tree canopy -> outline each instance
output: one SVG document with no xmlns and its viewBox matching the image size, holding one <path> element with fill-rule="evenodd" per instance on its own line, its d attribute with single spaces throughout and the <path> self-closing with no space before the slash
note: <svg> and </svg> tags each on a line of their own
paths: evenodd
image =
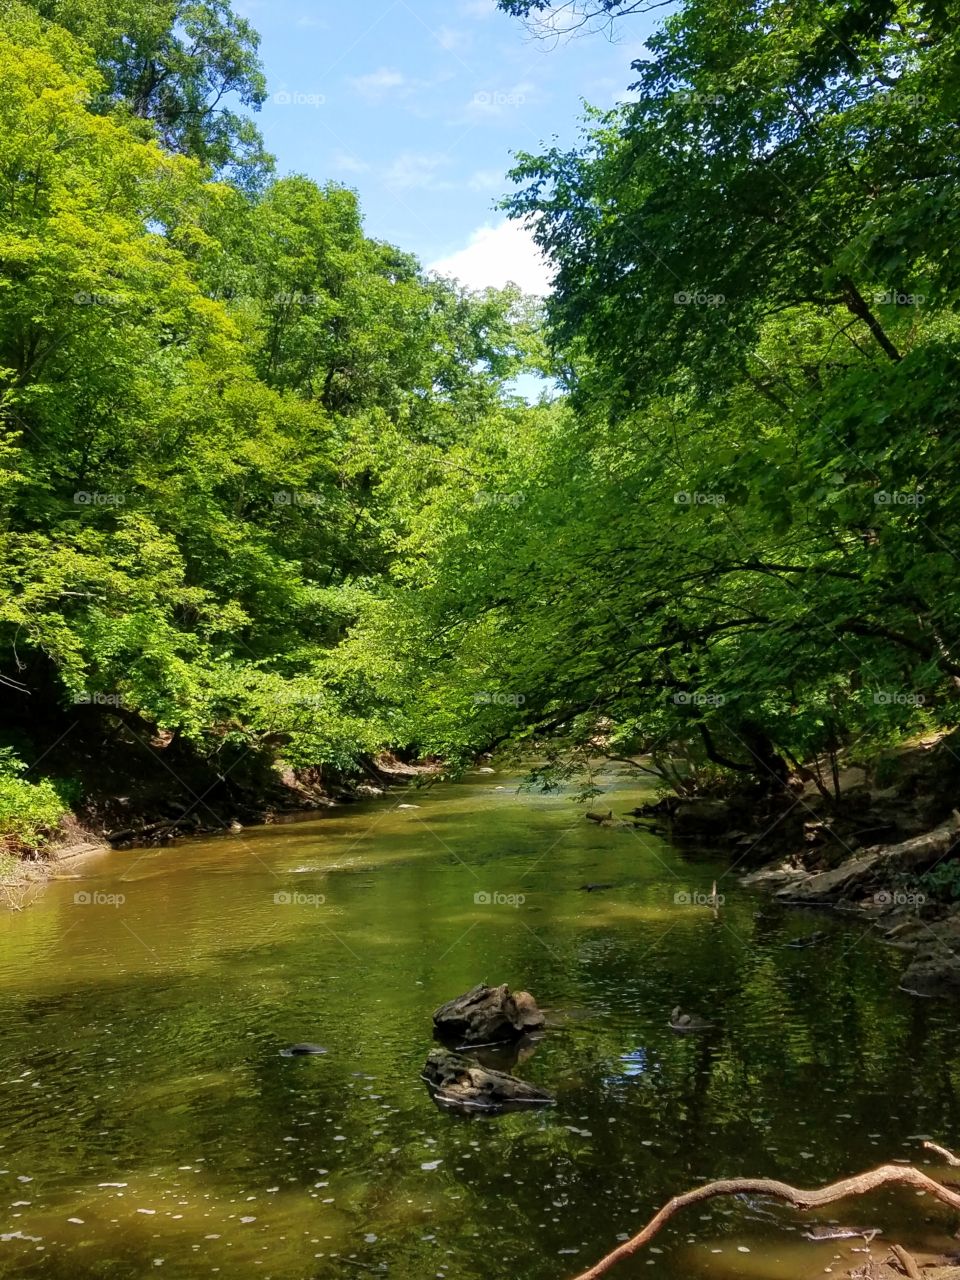
<svg viewBox="0 0 960 1280">
<path fill-rule="evenodd" d="M 230 744 L 294 766 L 346 768 L 385 747 L 462 761 L 495 746 L 531 749 L 562 769 L 597 752 L 649 760 L 670 780 L 727 774 L 777 788 L 793 766 L 844 744 L 868 751 L 927 724 L 955 722 L 960 675 L 958 469 L 957 40 L 949 5 L 686 0 L 664 18 L 634 69 L 631 100 L 587 119 L 579 147 L 518 155 L 508 210 L 531 223 L 557 274 L 546 312 L 514 290 L 473 294 L 426 274 L 411 255 L 365 236 L 355 193 L 300 177 L 251 176 L 260 143 L 223 99 L 256 105 L 264 93 L 254 33 L 222 3 L 10 3 L 0 28 L 0 647 L 4 683 L 65 708 L 78 701 L 214 756 Z M 557 389 L 533 406 L 513 395 L 509 380 L 523 368 L 544 372 Z M 501 4 L 517 14 L 551 6 Z"/>
</svg>

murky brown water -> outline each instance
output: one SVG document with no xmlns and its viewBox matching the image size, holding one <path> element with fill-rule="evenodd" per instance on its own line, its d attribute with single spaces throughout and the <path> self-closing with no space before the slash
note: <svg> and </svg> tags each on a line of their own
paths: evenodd
<svg viewBox="0 0 960 1280">
<path fill-rule="evenodd" d="M 0 917 L 0 1277 L 258 1277 L 281 1280 L 376 1273 L 402 1280 L 564 1280 L 595 1260 L 674 1192 L 715 1176 L 760 1173 L 810 1185 L 893 1158 L 919 1158 L 920 1134 L 960 1147 L 955 1007 L 896 993 L 900 958 L 849 923 L 784 913 L 738 888 L 719 861 L 687 857 L 652 837 L 595 828 L 567 798 L 517 795 L 514 779 L 501 774 L 408 796 L 363 804 L 320 820 L 168 849 L 111 854 L 83 868 L 83 879 L 53 883 L 26 912 Z M 419 1079 L 435 1005 L 482 980 L 530 988 L 558 1023 L 519 1072 L 558 1094 L 551 1112 L 465 1119 L 437 1111 Z M 720 1201 L 691 1212 L 615 1275 L 690 1280 L 821 1276 L 860 1242 L 816 1245 L 801 1239 L 798 1216 L 768 1205 Z M 957 1247 L 949 1214 L 902 1192 L 822 1216 L 894 1228 L 902 1243 Z M 676 1004 L 714 1017 L 713 1031 L 680 1038 L 666 1024 Z M 675 898 L 707 892 L 716 875 L 727 900 L 719 913 Z M 284 1059 L 279 1050 L 292 1041 L 320 1042 L 326 1056 Z M 819 928 L 830 935 L 820 947 L 792 949 L 785 942 Z M 621 791 L 613 807 L 627 810 L 640 793 Z M 583 882 L 612 882 L 614 889 L 585 894 Z M 518 906 L 483 897 L 524 897 Z"/>
</svg>

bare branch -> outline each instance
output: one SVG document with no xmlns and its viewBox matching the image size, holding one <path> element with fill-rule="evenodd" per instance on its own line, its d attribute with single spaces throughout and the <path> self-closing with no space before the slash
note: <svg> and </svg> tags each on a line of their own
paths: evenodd
<svg viewBox="0 0 960 1280">
<path fill-rule="evenodd" d="M 761 1195 L 783 1200 L 797 1209 L 804 1210 L 819 1208 L 850 1197 L 865 1195 L 883 1186 L 894 1184 L 909 1186 L 926 1193 L 955 1209 L 960 1210 L 960 1194 L 942 1185 L 911 1166 L 885 1165 L 870 1171 L 812 1190 L 799 1189 L 778 1180 L 742 1178 L 715 1181 L 672 1198 L 639 1233 L 607 1255 L 591 1268 L 577 1276 L 575 1280 L 596 1280 L 607 1273 L 617 1263 L 635 1254 L 653 1238 L 669 1220 L 684 1208 L 721 1196 L 742 1195 Z"/>
</svg>

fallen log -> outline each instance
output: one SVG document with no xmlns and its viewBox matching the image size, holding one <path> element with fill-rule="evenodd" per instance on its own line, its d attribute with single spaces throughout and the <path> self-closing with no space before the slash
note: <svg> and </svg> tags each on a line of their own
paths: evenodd
<svg viewBox="0 0 960 1280">
<path fill-rule="evenodd" d="M 577 1276 L 574 1280 L 597 1280 L 621 1261 L 632 1256 L 652 1240 L 667 1222 L 683 1209 L 707 1200 L 723 1196 L 748 1195 L 768 1196 L 784 1201 L 799 1210 L 817 1209 L 852 1196 L 862 1196 L 890 1184 L 906 1185 L 927 1193 L 960 1212 L 960 1194 L 942 1185 L 912 1166 L 884 1165 L 870 1171 L 815 1189 L 799 1189 L 779 1180 L 760 1178 L 738 1178 L 715 1181 L 674 1197 L 655 1215 L 639 1233 L 608 1254 L 591 1268 Z"/>
</svg>

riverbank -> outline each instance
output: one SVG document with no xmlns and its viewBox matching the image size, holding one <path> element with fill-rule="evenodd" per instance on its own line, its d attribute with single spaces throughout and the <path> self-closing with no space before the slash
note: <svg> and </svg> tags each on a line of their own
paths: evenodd
<svg viewBox="0 0 960 1280">
<path fill-rule="evenodd" d="M 788 792 L 762 799 L 745 792 L 726 797 L 670 797 L 638 811 L 637 816 L 683 845 L 703 843 L 728 850 L 732 867 L 746 872 L 741 882 L 768 892 L 784 905 L 801 908 L 826 908 L 854 915 L 875 928 L 884 943 L 909 953 L 911 959 L 902 979 L 902 989 L 917 996 L 960 995 L 960 738 L 944 732 L 919 739 L 867 766 L 848 762 L 828 777 L 808 770 L 792 778 Z"/>
</svg>

